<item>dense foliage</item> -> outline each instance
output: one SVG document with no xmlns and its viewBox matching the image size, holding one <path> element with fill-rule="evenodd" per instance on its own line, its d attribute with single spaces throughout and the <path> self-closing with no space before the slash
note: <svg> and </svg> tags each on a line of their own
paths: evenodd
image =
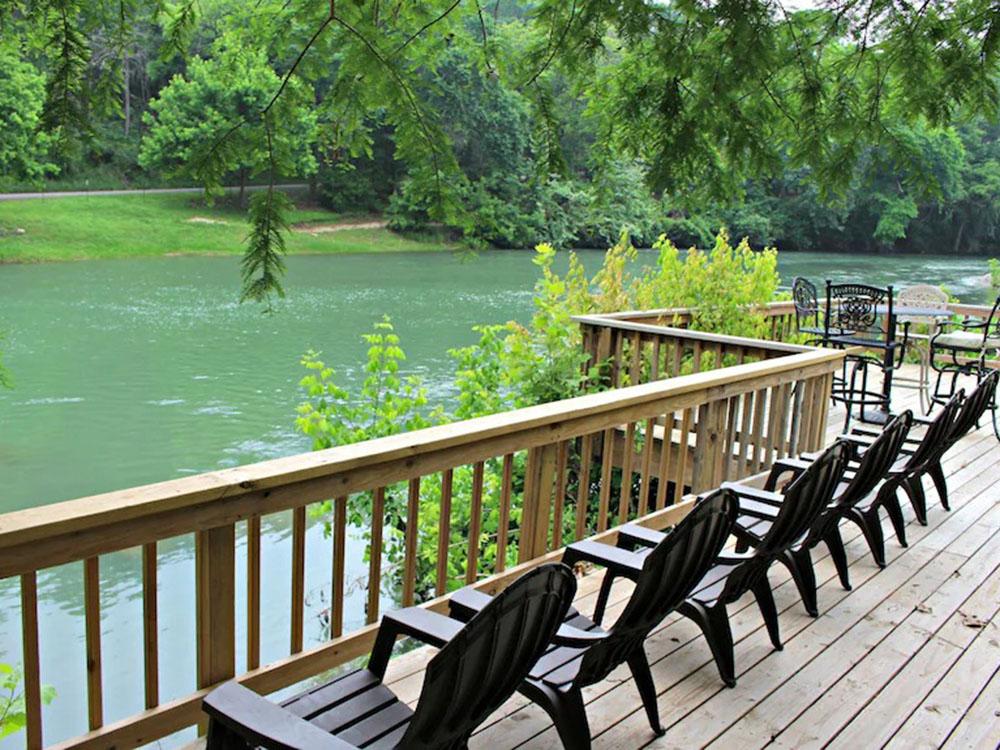
<svg viewBox="0 0 1000 750">
<path fill-rule="evenodd" d="M 759 246 L 775 240 L 792 247 L 984 251 L 997 240 L 998 17 L 993 0 L 953 0 L 912 5 L 881 0 L 828 0 L 817 8 L 786 7 L 776 0 L 718 3 L 572 0 L 430 0 L 421 3 L 197 0 L 97 0 L 7 0 L 0 5 L 3 35 L 0 98 L 3 131 L 15 133 L 18 157 L 0 156 L 0 172 L 8 183 L 37 179 L 54 165 L 68 182 L 113 176 L 143 182 L 194 177 L 209 187 L 255 174 L 273 186 L 278 176 L 307 177 L 320 164 L 319 195 L 338 209 L 388 210 L 397 228 L 445 224 L 476 245 L 531 246 L 544 239 L 560 246 L 610 244 L 623 229 L 644 245 L 663 232 L 679 243 L 708 242 L 721 224 Z M 278 268 L 266 258 L 280 254 L 279 234 L 258 228 L 247 248 L 250 266 Z M 280 291 L 279 273 L 248 278 L 254 300 Z M 250 219 L 275 225 L 268 213 L 256 211 Z M 12 103 L 8 92 L 21 87 L 29 94 Z"/>
<path fill-rule="evenodd" d="M 364 338 L 369 347 L 360 390 L 354 394 L 337 384 L 336 374 L 312 351 L 301 360 L 307 372 L 300 382 L 306 397 L 299 409 L 297 428 L 311 438 L 317 450 L 570 397 L 602 388 L 600 362 L 588 368 L 578 327 L 572 315 L 624 309 L 644 304 L 695 305 L 701 308 L 694 323 L 704 330 L 743 335 L 761 334 L 766 320 L 761 308 L 774 297 L 778 282 L 775 251 L 754 253 L 745 242 L 734 247 L 721 233 L 710 250 L 680 254 L 667 238 L 658 239 L 658 262 L 634 275 L 626 271 L 636 253 L 625 237 L 607 252 L 600 270 L 589 278 L 574 253 L 565 276 L 553 270 L 555 251 L 549 244 L 537 247 L 535 261 L 541 272 L 534 289 L 534 313 L 529 325 L 480 326 L 478 343 L 448 352 L 455 363 L 455 395 L 450 411 L 429 404 L 426 391 L 418 377 L 401 375 L 406 356 L 388 318 L 381 321 Z M 437 474 L 423 477 L 420 484 L 416 590 L 418 598 L 427 599 L 434 593 L 442 477 Z M 448 583 L 453 589 L 466 580 L 473 469 L 464 465 L 453 472 Z M 398 592 L 407 523 L 408 486 L 404 483 L 385 488 L 385 554 L 391 570 L 386 582 L 388 590 Z M 503 460 L 497 459 L 484 463 L 483 511 L 477 575 L 493 570 L 496 559 Z M 515 562 L 525 456 L 514 455 L 511 522 L 514 531 L 506 562 Z M 348 498 L 348 520 L 356 528 L 368 528 L 373 499 L 370 492 Z M 323 503 L 315 511 L 328 522 L 331 504 Z M 565 534 L 571 533 L 573 513 L 565 513 Z"/>
<path fill-rule="evenodd" d="M 22 688 L 23 679 L 21 667 L 0 662 L 0 739 L 22 730 L 26 725 L 27 718 L 24 695 Z M 43 685 L 41 691 L 42 702 L 47 705 L 51 703 L 56 696 L 55 689 L 48 685 Z"/>
</svg>

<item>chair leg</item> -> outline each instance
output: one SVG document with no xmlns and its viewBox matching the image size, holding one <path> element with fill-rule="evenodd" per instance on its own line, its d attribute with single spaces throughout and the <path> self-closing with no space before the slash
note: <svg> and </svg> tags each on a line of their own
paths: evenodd
<svg viewBox="0 0 1000 750">
<path fill-rule="evenodd" d="M 579 688 L 573 688 L 565 693 L 530 680 L 521 689 L 527 697 L 544 709 L 552 720 L 565 750 L 590 750 L 591 746 L 590 730 L 582 694 Z"/>
<path fill-rule="evenodd" d="M 772 591 L 766 575 L 762 575 L 752 588 L 753 593 L 767 628 L 772 644 L 776 650 L 783 650 L 783 644 L 781 643 L 777 609 L 774 600 Z"/>
<path fill-rule="evenodd" d="M 788 550 L 781 556 L 781 560 L 791 572 L 807 613 L 813 617 L 818 617 L 817 589 L 815 575 L 809 550 L 801 547 L 798 551 Z"/>
<path fill-rule="evenodd" d="M 918 521 L 922 525 L 927 526 L 927 511 L 926 496 L 923 487 L 922 481 L 920 477 L 911 477 L 902 483 L 902 487 L 909 498 Z"/>
<path fill-rule="evenodd" d="M 885 568 L 885 559 L 884 538 L 876 505 L 864 512 L 852 509 L 845 517 L 854 522 L 861 529 L 876 563 L 879 568 Z"/>
<path fill-rule="evenodd" d="M 849 571 L 846 550 L 839 529 L 838 523 L 832 523 L 830 527 L 823 538 L 829 550 L 842 585 L 844 589 L 849 591 L 852 589 L 849 578 Z"/>
<path fill-rule="evenodd" d="M 656 736 L 663 736 L 665 732 L 660 723 L 659 718 L 655 685 L 651 673 L 647 657 L 641 644 L 638 649 L 630 656 L 627 662 L 639 692 L 652 730 Z"/>
<path fill-rule="evenodd" d="M 948 496 L 948 489 L 946 479 L 940 461 L 933 463 L 927 470 L 932 479 L 939 496 L 940 502 L 945 510 L 950 510 L 950 506 Z"/>
<path fill-rule="evenodd" d="M 903 548 L 908 547 L 908 543 L 906 538 L 905 523 L 897 492 L 892 492 L 885 495 L 882 504 L 888 515 L 899 543 Z M 875 521 L 881 532 L 881 525 L 878 519 L 877 506 L 873 506 Z"/>
<path fill-rule="evenodd" d="M 615 577 L 610 570 L 606 570 L 604 576 L 595 606 L 593 618 L 594 623 L 599 625 L 602 623 L 610 593 Z"/>
<path fill-rule="evenodd" d="M 688 600 L 677 609 L 678 613 L 690 618 L 698 624 L 707 640 L 721 678 L 728 687 L 736 686 L 733 638 L 725 605 L 719 604 L 709 607 Z"/>
</svg>

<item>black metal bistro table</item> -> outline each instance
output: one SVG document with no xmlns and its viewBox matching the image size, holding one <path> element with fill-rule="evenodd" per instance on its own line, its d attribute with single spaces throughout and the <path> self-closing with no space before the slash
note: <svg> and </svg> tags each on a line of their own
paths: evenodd
<svg viewBox="0 0 1000 750">
<path fill-rule="evenodd" d="M 897 322 L 899 317 L 920 317 L 934 320 L 951 317 L 953 313 L 946 309 L 930 307 L 888 305 L 880 304 L 875 307 L 875 312 L 880 315 L 887 316 L 888 336 L 889 347 L 877 347 L 883 350 L 883 392 L 886 406 L 879 411 L 862 413 L 863 421 L 881 424 L 887 423 L 892 415 L 889 407 L 894 368 L 893 363 L 895 352 Z M 861 336 L 846 333 L 841 335 L 830 335 L 827 341 L 843 346 L 854 346 L 865 347 L 869 340 Z M 900 363 L 905 355 L 906 336 L 904 335 L 903 345 L 904 351 L 900 353 Z M 874 344 L 874 338 L 870 340 Z"/>
</svg>

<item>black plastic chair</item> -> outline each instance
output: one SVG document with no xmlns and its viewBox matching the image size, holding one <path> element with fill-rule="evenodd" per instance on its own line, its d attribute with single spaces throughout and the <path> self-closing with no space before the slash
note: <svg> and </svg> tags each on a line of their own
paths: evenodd
<svg viewBox="0 0 1000 750">
<path fill-rule="evenodd" d="M 575 576 L 567 566 L 557 563 L 540 566 L 526 573 L 490 601 L 467 625 L 417 606 L 384 615 L 368 665 L 284 702 L 280 707 L 233 681 L 207 695 L 203 707 L 210 717 L 207 750 L 244 750 L 259 747 L 280 750 L 291 748 L 326 748 L 338 750 L 353 747 L 382 750 L 390 748 L 458 750 L 465 747 L 472 732 L 514 692 L 553 638 L 566 615 L 576 591 Z M 417 707 L 412 710 L 382 683 L 394 643 L 399 636 L 410 636 L 441 649 L 428 663 Z"/>
<path fill-rule="evenodd" d="M 904 486 L 919 522 L 923 525 L 927 525 L 927 512 L 926 497 L 921 479 L 925 475 L 931 476 L 943 508 L 950 511 L 947 482 L 941 462 L 948 451 L 964 437 L 976 428 L 981 418 L 995 401 L 1000 372 L 992 371 L 983 378 L 971 394 L 964 398 L 961 389 L 951 401 L 959 404 L 954 410 L 952 422 L 946 433 L 943 426 L 933 427 L 940 414 L 931 419 L 925 418 L 916 418 L 916 422 L 928 426 L 928 432 L 910 439 L 903 451 L 912 457 L 926 441 L 929 445 L 924 450 L 924 458 L 910 474 Z M 855 434 L 870 435 L 869 430 L 857 429 Z M 928 436 L 933 428 L 935 433 Z"/>
<path fill-rule="evenodd" d="M 998 297 L 987 317 L 983 319 L 967 317 L 957 324 L 943 323 L 930 341 L 930 364 L 937 374 L 934 391 L 931 398 L 932 404 L 943 404 L 956 392 L 958 375 L 970 375 L 981 382 L 991 370 L 987 365 L 987 358 L 1000 356 L 1000 297 Z M 988 406 L 992 413 L 992 421 L 995 435 L 1000 440 L 1000 419 L 995 396 Z"/>
<path fill-rule="evenodd" d="M 571 750 L 584 750 L 591 746 L 589 727 L 581 689 L 603 679 L 620 664 L 628 664 L 640 694 L 651 727 L 656 735 L 664 734 L 659 722 L 655 688 L 643 644 L 649 633 L 669 614 L 682 604 L 721 550 L 732 527 L 736 512 L 736 500 L 729 491 L 721 490 L 702 501 L 669 533 L 661 534 L 659 543 L 651 550 L 632 552 L 592 541 L 579 542 L 567 548 L 563 560 L 567 565 L 587 560 L 606 567 L 605 582 L 615 576 L 623 576 L 636 581 L 636 587 L 618 620 L 606 631 L 599 626 L 600 617 L 588 618 L 574 611 L 556 637 L 554 645 L 536 664 L 520 688 L 521 692 L 546 710 L 551 717 L 565 747 Z M 477 592 L 465 591 L 451 599 L 453 616 L 464 618 L 475 612 L 486 598 Z M 568 637 L 575 631 L 577 638 Z"/>
<path fill-rule="evenodd" d="M 691 595 L 676 611 L 697 623 L 706 637 L 722 679 L 730 688 L 736 685 L 733 640 L 726 607 L 749 591 L 753 592 L 775 650 L 782 650 L 777 612 L 767 574 L 772 564 L 781 558 L 791 565 L 797 565 L 796 559 L 783 557 L 789 549 L 800 544 L 816 520 L 830 502 L 834 491 L 844 474 L 849 448 L 846 442 L 838 441 L 828 449 L 788 486 L 777 514 L 767 514 L 770 525 L 750 551 L 722 553 Z M 620 530 L 619 544 L 623 546 L 648 545 L 657 541 L 656 536 L 640 526 L 626 525 Z M 740 497 L 740 513 L 753 516 L 759 510 L 758 503 L 748 497 Z"/>
<path fill-rule="evenodd" d="M 856 447 L 844 479 L 837 488 L 830 504 L 820 515 L 801 544 L 788 550 L 780 559 L 789 567 L 808 614 L 818 616 L 817 588 L 810 550 L 821 542 L 827 545 L 842 585 L 846 590 L 851 590 L 846 552 L 839 526 L 842 520 L 849 519 L 860 525 L 867 539 L 873 533 L 868 527 L 870 517 L 856 511 L 857 507 L 873 495 L 901 454 L 913 417 L 911 412 L 907 411 L 893 419 L 869 445 Z M 770 497 L 761 492 L 754 495 L 763 505 L 756 516 L 744 516 L 737 520 L 737 527 L 747 536 L 740 544 L 752 545 L 755 536 L 760 537 L 772 522 L 759 516 L 775 516 L 787 495 L 773 492 L 779 480 L 790 473 L 793 479 L 809 468 L 811 461 L 801 458 L 789 458 L 775 463 L 765 484 L 765 491 L 772 493 Z"/>
<path fill-rule="evenodd" d="M 825 331 L 820 309 L 817 290 L 814 284 L 803 277 L 794 277 L 792 284 L 792 295 L 795 312 L 797 330 L 808 337 L 808 343 L 815 344 L 821 344 L 825 335 Z"/>
</svg>

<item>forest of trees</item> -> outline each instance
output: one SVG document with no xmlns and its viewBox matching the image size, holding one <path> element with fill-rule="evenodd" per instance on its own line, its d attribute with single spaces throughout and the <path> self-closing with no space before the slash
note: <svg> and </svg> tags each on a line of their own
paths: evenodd
<svg viewBox="0 0 1000 750">
<path fill-rule="evenodd" d="M 998 11 L 986 0 L 931 3 L 832 0 L 818 9 L 790 10 L 766 0 L 721 4 L 502 0 L 409 3 L 215 0 L 84 2 L 78 0 L 0 1 L 0 189 L 31 188 L 51 183 L 94 188 L 195 182 L 214 192 L 221 184 L 308 179 L 321 202 L 336 211 L 385 213 L 394 228 L 410 230 L 442 223 L 474 246 L 527 247 L 544 240 L 559 246 L 607 246 L 626 230 L 637 244 L 650 245 L 661 232 L 677 242 L 707 244 L 721 225 L 757 246 L 815 250 L 995 254 L 1000 237 L 1000 137 L 997 59 Z M 279 289 L 282 199 L 268 190 L 250 210 L 255 233 L 245 268 L 251 298 Z"/>
</svg>

